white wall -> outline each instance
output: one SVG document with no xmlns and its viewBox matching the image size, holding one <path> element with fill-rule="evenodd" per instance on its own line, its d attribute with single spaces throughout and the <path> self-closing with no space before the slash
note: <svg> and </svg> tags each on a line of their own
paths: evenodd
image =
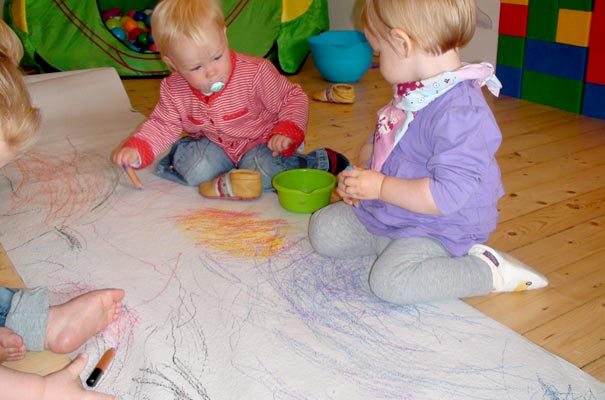
<svg viewBox="0 0 605 400">
<path fill-rule="evenodd" d="M 363 4 L 364 0 L 328 0 L 330 23 L 330 30 L 348 30 L 355 29 L 360 30 L 362 29 L 360 19 L 359 21 L 360 8 Z"/>
</svg>

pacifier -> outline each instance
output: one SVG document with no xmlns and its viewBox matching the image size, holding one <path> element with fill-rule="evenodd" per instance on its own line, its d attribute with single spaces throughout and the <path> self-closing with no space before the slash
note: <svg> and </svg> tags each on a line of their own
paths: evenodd
<svg viewBox="0 0 605 400">
<path fill-rule="evenodd" d="M 210 87 L 211 92 L 215 93 L 221 91 L 225 86 L 224 82 L 218 81 L 213 83 L 212 84 Z"/>
</svg>

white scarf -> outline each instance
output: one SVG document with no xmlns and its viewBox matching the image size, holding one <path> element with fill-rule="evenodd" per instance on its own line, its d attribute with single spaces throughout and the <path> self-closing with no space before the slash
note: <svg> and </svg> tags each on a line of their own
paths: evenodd
<svg viewBox="0 0 605 400">
<path fill-rule="evenodd" d="M 436 76 L 420 81 L 406 83 L 393 86 L 394 93 L 393 100 L 378 112 L 379 117 L 374 133 L 374 147 L 371 165 L 372 170 L 380 171 L 384 163 L 406 132 L 410 124 L 416 116 L 417 112 L 448 91 L 462 81 L 471 80 L 476 87 L 487 85 L 488 90 L 497 97 L 502 86 L 495 75 L 493 66 L 489 63 L 465 64 L 457 70 L 450 72 L 445 72 Z"/>
</svg>

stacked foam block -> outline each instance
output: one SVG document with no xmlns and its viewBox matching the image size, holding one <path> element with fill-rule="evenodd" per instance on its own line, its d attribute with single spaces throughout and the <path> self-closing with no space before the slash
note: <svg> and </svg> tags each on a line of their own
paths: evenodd
<svg viewBox="0 0 605 400">
<path fill-rule="evenodd" d="M 605 118 L 605 0 L 501 0 L 497 62 L 497 74 L 503 84 L 503 94 L 598 118 Z"/>
</svg>

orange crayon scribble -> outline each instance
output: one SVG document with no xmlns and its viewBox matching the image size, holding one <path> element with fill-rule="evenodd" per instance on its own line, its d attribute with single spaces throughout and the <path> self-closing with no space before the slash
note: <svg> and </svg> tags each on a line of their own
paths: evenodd
<svg viewBox="0 0 605 400">
<path fill-rule="evenodd" d="M 107 176 L 107 171 L 112 171 L 107 167 L 108 163 L 103 157 L 93 154 L 80 155 L 75 154 L 62 158 L 39 157 L 36 153 L 30 152 L 27 156 L 15 161 L 15 165 L 19 169 L 22 179 L 14 189 L 12 195 L 12 213 L 22 212 L 26 210 L 33 210 L 45 214 L 44 223 L 49 226 L 53 226 L 74 223 L 89 215 L 94 208 L 105 201 L 113 189 L 111 176 Z"/>
<path fill-rule="evenodd" d="M 203 209 L 190 214 L 178 217 L 177 222 L 178 227 L 199 246 L 208 246 L 242 258 L 259 258 L 266 259 L 275 254 L 285 247 L 286 239 L 286 233 L 289 223 L 283 219 L 267 219 L 259 217 L 259 212 L 243 212 L 214 209 Z"/>
</svg>

